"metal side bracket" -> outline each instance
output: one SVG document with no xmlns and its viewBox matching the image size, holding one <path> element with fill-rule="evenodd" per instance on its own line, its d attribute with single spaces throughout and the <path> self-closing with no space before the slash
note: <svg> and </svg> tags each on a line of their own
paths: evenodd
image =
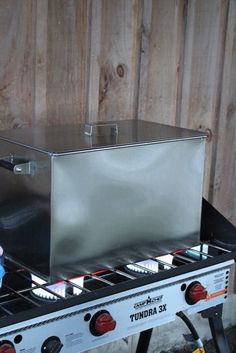
<svg viewBox="0 0 236 353">
<path fill-rule="evenodd" d="M 4 157 L 0 159 L 0 167 L 8 170 L 13 172 L 14 174 L 29 175 L 34 175 L 36 171 L 36 162 L 34 161 L 28 161 L 21 158 L 17 157 L 11 155 L 11 156 Z"/>
<path fill-rule="evenodd" d="M 225 335 L 225 333 L 222 320 L 223 304 L 221 304 L 214 307 L 205 310 L 201 312 L 201 316 L 209 320 L 209 323 L 212 335 L 216 350 L 217 353 L 230 353 L 230 351 L 227 339 Z"/>
</svg>

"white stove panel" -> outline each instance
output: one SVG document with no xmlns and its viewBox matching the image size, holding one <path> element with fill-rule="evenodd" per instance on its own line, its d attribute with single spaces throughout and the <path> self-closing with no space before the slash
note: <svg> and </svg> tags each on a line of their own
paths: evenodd
<svg viewBox="0 0 236 353">
<path fill-rule="evenodd" d="M 119 339 L 175 320 L 176 312 L 183 311 L 188 315 L 225 302 L 228 294 L 228 286 L 231 266 L 234 261 L 228 261 L 211 268 L 189 273 L 183 279 L 183 275 L 174 277 L 170 283 L 158 282 L 104 298 L 98 301 L 88 303 L 71 308 L 37 318 L 26 322 L 20 328 L 16 325 L 8 328 L 8 332 L 0 336 L 1 341 L 8 341 L 12 343 L 17 353 L 35 353 L 44 352 L 79 353 Z M 188 304 L 189 296 L 199 302 Z M 45 341 L 46 349 L 42 346 Z"/>
</svg>

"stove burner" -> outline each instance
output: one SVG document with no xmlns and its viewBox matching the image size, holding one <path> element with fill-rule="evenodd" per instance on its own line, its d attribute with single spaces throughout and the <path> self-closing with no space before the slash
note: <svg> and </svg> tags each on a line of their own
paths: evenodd
<svg viewBox="0 0 236 353">
<path fill-rule="evenodd" d="M 159 269 L 159 263 L 151 259 L 149 259 L 137 263 L 125 265 L 128 270 L 138 274 L 147 274 L 151 272 L 156 273 L 157 273 Z"/>
<path fill-rule="evenodd" d="M 54 284 L 45 286 L 43 287 L 45 288 L 37 288 L 32 290 L 32 293 L 37 297 L 44 300 L 54 300 L 52 301 L 58 300 L 60 297 L 65 299 L 70 291 L 72 295 L 79 295 L 82 291 L 83 290 L 78 287 L 83 287 L 84 281 L 84 277 L 80 276 L 69 280 L 67 282 L 63 281 L 58 282 Z M 47 282 L 37 276 L 32 274 L 31 276 L 32 282 L 32 288 L 37 287 L 38 285 L 42 286 L 46 284 Z M 49 291 L 45 290 L 46 287 Z"/>
</svg>

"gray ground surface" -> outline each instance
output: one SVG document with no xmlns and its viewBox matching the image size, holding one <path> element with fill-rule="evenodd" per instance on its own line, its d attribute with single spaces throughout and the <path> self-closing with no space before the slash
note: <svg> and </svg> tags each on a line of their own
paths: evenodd
<svg viewBox="0 0 236 353">
<path fill-rule="evenodd" d="M 236 327 L 232 327 L 234 328 L 227 329 L 226 332 L 230 348 L 230 352 L 232 353 L 236 353 Z M 193 352 L 195 347 L 190 345 L 190 344 L 185 345 L 187 346 L 180 348 L 182 349 L 172 349 L 168 351 L 162 351 L 159 353 L 191 353 Z M 216 351 L 212 342 L 213 341 L 209 341 L 205 343 L 205 347 L 206 353 L 216 353 Z M 155 352 L 158 353 L 160 352 Z"/>
</svg>

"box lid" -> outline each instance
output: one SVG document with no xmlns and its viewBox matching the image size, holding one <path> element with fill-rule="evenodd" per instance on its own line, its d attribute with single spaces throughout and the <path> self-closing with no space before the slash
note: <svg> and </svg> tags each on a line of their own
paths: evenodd
<svg viewBox="0 0 236 353">
<path fill-rule="evenodd" d="M 0 132 L 0 139 L 39 151 L 51 154 L 60 154 L 108 148 L 123 147 L 133 145 L 140 145 L 198 138 L 205 138 L 207 134 L 200 132 L 161 124 L 140 120 L 127 120 L 93 124 L 66 125 L 42 127 L 33 127 L 11 130 Z"/>
</svg>

